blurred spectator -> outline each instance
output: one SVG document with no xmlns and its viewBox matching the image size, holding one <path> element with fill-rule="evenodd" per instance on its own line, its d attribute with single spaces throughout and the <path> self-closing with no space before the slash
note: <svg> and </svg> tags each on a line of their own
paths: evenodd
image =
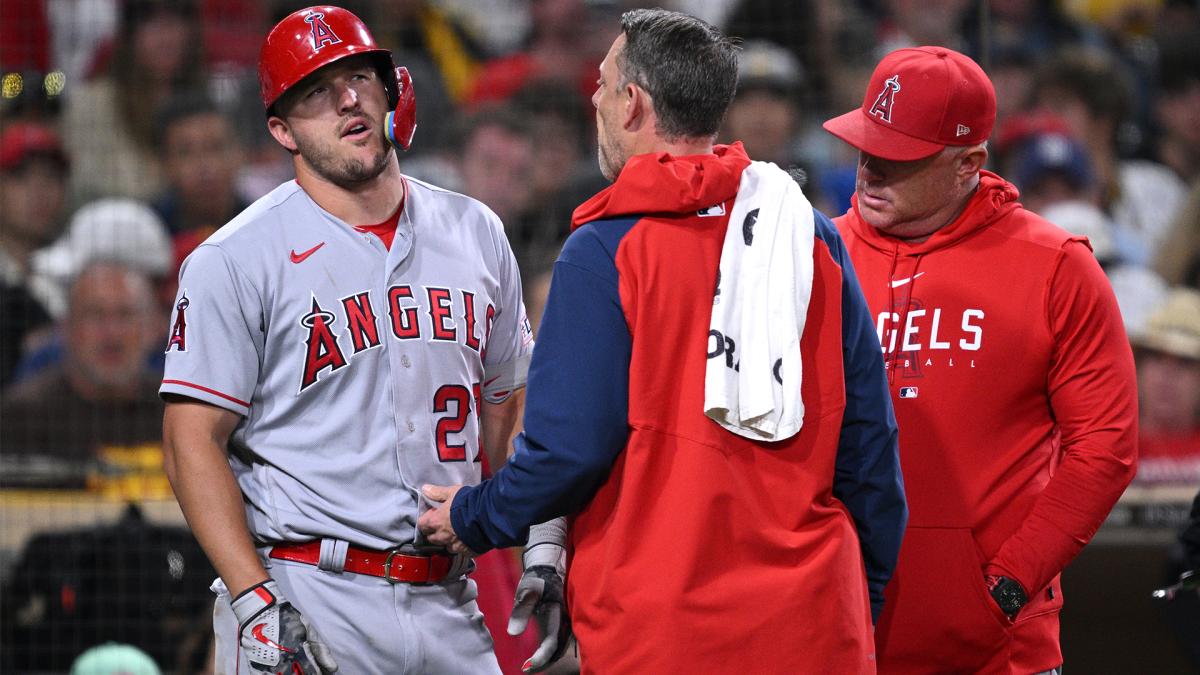
<svg viewBox="0 0 1200 675">
<path fill-rule="evenodd" d="M 52 242 L 61 230 L 68 162 L 58 137 L 48 126 L 25 123 L 7 125 L 0 137 L 0 317 L 0 387 L 7 384 L 22 353 L 33 347 L 38 332 L 49 327 L 51 316 L 47 298 L 49 291 L 45 283 L 31 274 L 33 252 Z"/>
<path fill-rule="evenodd" d="M 748 154 L 762 161 L 773 162 L 785 169 L 797 163 L 798 139 L 801 117 L 798 97 L 803 80 L 803 72 L 800 63 L 792 53 L 780 46 L 763 40 L 755 40 L 744 43 L 738 55 L 738 77 L 737 92 L 725 119 L 724 129 L 726 140 L 742 140 Z"/>
<path fill-rule="evenodd" d="M 1039 213 L 1052 204 L 1071 200 L 1098 203 L 1099 196 L 1091 161 L 1084 146 L 1069 135 L 1061 133 L 1041 133 L 1029 137 L 1016 148 L 1007 162 L 1009 173 L 1020 190 L 1021 202 L 1029 209 Z"/>
<path fill-rule="evenodd" d="M 752 40 L 744 43 L 738 57 L 738 87 L 735 97 L 728 110 L 721 134 L 722 142 L 742 141 L 749 155 L 760 161 L 772 162 L 785 169 L 802 168 L 807 176 L 806 192 L 819 208 L 828 208 L 831 204 L 820 199 L 822 193 L 814 180 L 814 155 L 827 157 L 831 153 L 829 135 L 815 127 L 812 134 L 803 134 L 803 115 L 802 96 L 805 80 L 804 70 L 792 52 L 779 45 L 763 40 Z"/>
<path fill-rule="evenodd" d="M 0 444 L 9 467 L 4 473 L 5 482 L 36 482 L 44 476 L 22 474 L 46 467 L 46 480 L 77 484 L 105 446 L 129 447 L 160 443 L 163 406 L 156 392 L 162 374 L 146 367 L 145 342 L 153 300 L 150 285 L 144 275 L 118 264 L 100 262 L 82 271 L 71 287 L 69 308 L 65 321 L 66 355 L 64 361 L 32 378 L 10 387 L 0 405 Z"/>
<path fill-rule="evenodd" d="M 559 197 L 581 173 L 596 173 L 594 157 L 584 150 L 590 142 L 591 109 L 582 107 L 571 89 L 563 83 L 550 80 L 538 80 L 529 83 L 516 93 L 512 101 L 514 112 L 526 121 L 534 140 L 534 164 L 532 182 L 534 200 L 543 207 Z M 565 231 L 569 211 L 562 222 Z"/>
<path fill-rule="evenodd" d="M 80 655 L 71 666 L 70 675 L 161 675 L 161 671 L 155 662 L 146 653 L 134 646 L 110 642 L 89 649 Z"/>
<path fill-rule="evenodd" d="M 152 205 L 173 237 L 176 260 L 182 260 L 194 248 L 249 205 L 237 193 L 236 180 L 243 153 L 228 118 L 202 93 L 173 98 L 160 112 L 157 137 L 167 184 L 166 190 Z"/>
<path fill-rule="evenodd" d="M 760 40 L 783 47 L 792 53 L 805 77 L 805 85 L 812 100 L 824 102 L 827 108 L 840 108 L 841 101 L 827 101 L 830 86 L 843 86 L 854 91 L 850 98 L 860 98 L 873 63 L 864 65 L 866 71 L 861 81 L 845 82 L 839 71 L 843 64 L 838 51 L 855 53 L 868 52 L 873 48 L 876 27 L 874 21 L 868 26 L 867 16 L 856 11 L 855 3 L 840 3 L 821 0 L 795 0 L 783 4 L 776 0 L 736 0 L 725 26 L 725 34 L 743 39 L 747 44 Z M 869 43 L 861 44 L 849 38 L 851 34 L 864 36 Z M 697 4 L 711 4 L 706 0 L 691 0 Z M 818 111 L 813 118 L 824 118 Z M 801 25 L 805 30 L 796 30 Z"/>
<path fill-rule="evenodd" d="M 970 5 L 970 0 L 881 0 L 886 17 L 880 22 L 875 54 L 877 59 L 897 49 L 919 46 L 944 46 L 963 52 L 966 48 L 961 32 L 961 27 Z"/>
<path fill-rule="evenodd" d="M 436 4 L 458 20 L 474 39 L 478 40 L 483 51 L 490 54 L 504 54 L 519 49 L 528 31 L 530 21 L 529 8 L 529 0 L 436 0 Z"/>
<path fill-rule="evenodd" d="M 215 70 L 241 69 L 256 70 L 263 36 L 268 27 L 266 3 L 259 0 L 199 0 L 199 7 L 203 24 L 203 52 L 207 64 Z"/>
<path fill-rule="evenodd" d="M 410 149 L 415 154 L 439 149 L 446 143 L 447 123 L 453 119 L 454 107 L 465 99 L 481 66 L 483 54 L 467 32 L 446 12 L 429 0 L 388 0 L 374 6 L 376 20 L 368 22 L 382 27 L 375 34 L 379 45 L 392 50 L 395 64 L 409 68 L 417 95 L 417 119 L 421 129 L 421 140 Z"/>
<path fill-rule="evenodd" d="M 120 0 L 45 0 L 51 45 L 51 63 L 53 69 L 62 72 L 69 89 L 73 89 L 95 74 L 99 61 L 111 55 L 112 38 L 116 34 L 120 20 Z"/>
<path fill-rule="evenodd" d="M 992 46 L 987 71 L 994 84 L 997 100 L 997 116 L 994 128 L 998 130 L 1004 129 L 1007 122 L 1015 115 L 1020 113 L 1029 97 L 1033 87 L 1036 58 L 1031 51 L 1020 45 Z"/>
<path fill-rule="evenodd" d="M 1151 317 L 1144 332 L 1131 337 L 1136 349 L 1140 397 L 1140 422 L 1138 480 L 1142 482 L 1169 482 L 1193 485 L 1200 483 L 1200 292 L 1192 289 L 1175 289 Z"/>
<path fill-rule="evenodd" d="M 529 83 L 519 91 L 513 100 L 514 111 L 527 123 L 534 141 L 533 152 L 531 220 L 535 221 L 536 234 L 530 250 L 522 252 L 521 263 L 541 257 L 543 253 L 556 255 L 568 233 L 571 215 L 576 207 L 607 184 L 600 172 L 590 145 L 594 126 L 591 107 L 583 109 L 569 86 L 555 81 L 540 80 Z"/>
<path fill-rule="evenodd" d="M 1120 131 L 1131 115 L 1133 100 L 1127 79 L 1110 56 L 1098 51 L 1067 50 L 1046 63 L 1036 77 L 1033 96 L 1036 107 L 1055 113 L 1067 121 L 1074 136 L 1082 140 L 1086 146 L 1098 179 L 1102 208 L 1118 223 L 1136 235 L 1148 257 L 1137 262 L 1148 263 L 1159 250 L 1170 223 L 1184 196 L 1184 185 L 1168 168 L 1152 162 L 1120 159 L 1118 137 Z"/>
<path fill-rule="evenodd" d="M 1200 181 L 1197 181 L 1192 187 L 1183 205 L 1179 210 L 1156 262 L 1156 268 L 1163 277 L 1173 284 L 1178 284 L 1200 289 Z"/>
<path fill-rule="evenodd" d="M 562 82 L 573 88 L 581 103 L 590 99 L 595 87 L 601 55 L 590 49 L 596 43 L 589 38 L 589 8 L 583 0 L 530 0 L 531 32 L 523 49 L 515 54 L 486 62 L 478 73 L 466 100 L 471 106 L 508 100 L 529 81 L 536 79 L 550 79 Z"/>
<path fill-rule="evenodd" d="M 154 285 L 173 282 L 173 258 L 171 240 L 165 225 L 151 208 L 135 199 L 107 198 L 86 204 L 77 210 L 70 220 L 66 233 L 52 245 L 37 252 L 33 257 L 32 266 L 39 276 L 47 281 L 47 300 L 50 313 L 57 319 L 65 314 L 68 287 L 85 267 L 96 261 L 119 262 L 148 277 Z M 174 289 L 172 285 L 154 297 L 164 296 L 167 308 L 174 301 Z"/>
<path fill-rule="evenodd" d="M 1200 30 L 1186 34 L 1174 36 L 1162 44 L 1158 74 L 1159 91 L 1154 106 L 1154 117 L 1161 129 L 1161 134 L 1157 144 L 1157 157 L 1187 183 L 1200 179 Z"/>
<path fill-rule="evenodd" d="M 107 74 L 72 91 L 69 95 L 62 129 L 74 161 L 71 189 L 75 203 L 101 196 L 125 196 L 148 200 L 162 190 L 161 170 L 153 142 L 156 111 L 177 92 L 194 89 L 203 79 L 200 24 L 193 0 L 128 0 L 123 4 L 121 22 Z"/>
<path fill-rule="evenodd" d="M 211 633 L 212 594 L 207 587 L 216 574 L 189 531 L 183 527 L 158 525 L 145 520 L 139 507 L 130 504 L 121 520 L 111 524 L 91 524 L 79 529 L 37 533 L 25 545 L 2 590 L 4 601 L 0 606 L 0 671 L 7 673 L 65 673 L 75 665 L 87 666 L 94 657 L 102 662 L 120 656 L 130 675 L 151 672 L 145 661 L 132 656 L 128 649 L 106 650 L 77 660 L 85 646 L 114 642 L 135 646 L 153 658 L 160 671 L 191 660 L 188 650 L 200 646 L 188 643 L 195 625 L 204 617 Z M 87 674 L 113 671 L 83 670 Z"/>
<path fill-rule="evenodd" d="M 986 2 L 972 2 L 961 28 L 972 53 L 988 61 L 989 75 L 995 78 L 991 70 L 1004 55 L 1019 52 L 1028 56 L 1033 63 L 1059 49 L 1078 44 L 1102 45 L 1102 35 L 1094 27 L 1076 20 L 1062 10 L 1062 3 L 1052 0 L 986 0 Z M 988 11 L 986 43 L 991 46 L 986 55 L 983 50 L 985 41 L 980 34 L 980 11 Z M 1001 92 L 997 89 L 998 100 Z"/>
<path fill-rule="evenodd" d="M 1112 32 L 1130 31 L 1145 32 L 1153 22 L 1153 17 L 1158 8 L 1165 3 L 1161 0 L 1074 0 L 1076 1 L 1062 3 L 1065 13 L 1078 20 L 1087 22 Z"/>
<path fill-rule="evenodd" d="M 460 132 L 455 135 L 460 145 L 457 157 L 462 192 L 481 201 L 500 217 L 511 245 L 518 257 L 541 237 L 535 226 L 533 210 L 534 139 L 527 121 L 509 106 L 485 108 L 463 119 Z"/>
<path fill-rule="evenodd" d="M 48 24 L 44 0 L 6 0 L 4 4 L 4 20 L 0 22 L 0 73 L 27 70 L 48 71 L 50 60 L 50 44 Z"/>
</svg>

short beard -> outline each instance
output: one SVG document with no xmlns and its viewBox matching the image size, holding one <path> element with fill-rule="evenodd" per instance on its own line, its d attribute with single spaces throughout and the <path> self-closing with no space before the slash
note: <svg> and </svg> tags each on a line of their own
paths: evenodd
<svg viewBox="0 0 1200 675">
<path fill-rule="evenodd" d="M 621 158 L 619 149 L 611 141 L 598 143 L 598 162 L 602 174 L 609 182 L 614 182 L 622 170 L 626 160 Z"/>
<path fill-rule="evenodd" d="M 375 178 L 381 174 L 387 166 L 392 150 L 389 142 L 382 138 L 381 148 L 369 165 L 358 159 L 349 159 L 338 161 L 332 145 L 315 142 L 311 142 L 296 135 L 297 150 L 317 175 L 327 181 L 344 189 L 351 189 Z"/>
</svg>

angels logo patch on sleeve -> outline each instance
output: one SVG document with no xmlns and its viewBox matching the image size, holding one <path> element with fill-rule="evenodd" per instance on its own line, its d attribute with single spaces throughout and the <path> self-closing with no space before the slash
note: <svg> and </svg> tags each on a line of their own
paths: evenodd
<svg viewBox="0 0 1200 675">
<path fill-rule="evenodd" d="M 186 311 L 190 305 L 185 288 L 176 307 L 176 317 L 172 327 L 168 344 L 166 350 L 168 352 L 174 349 L 184 353 L 186 349 Z"/>
</svg>

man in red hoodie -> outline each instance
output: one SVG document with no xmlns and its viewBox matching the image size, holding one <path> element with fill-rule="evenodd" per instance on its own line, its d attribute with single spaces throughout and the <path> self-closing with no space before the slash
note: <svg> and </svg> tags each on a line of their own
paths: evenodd
<svg viewBox="0 0 1200 675">
<path fill-rule="evenodd" d="M 420 528 L 433 542 L 480 551 L 523 543 L 531 524 L 570 514 L 567 601 L 584 673 L 873 673 L 872 610 L 879 612 L 906 518 L 893 416 L 872 322 L 840 238 L 828 218 L 809 207 L 772 220 L 770 202 L 731 223 L 733 213 L 746 208 L 745 175 L 783 171 L 751 162 L 740 145 L 712 144 L 736 85 L 736 49 L 718 30 L 689 16 L 661 10 L 634 10 L 622 16 L 622 30 L 600 68 L 596 104 L 601 168 L 614 183 L 575 211 L 570 235 L 557 261 L 530 371 L 524 430 L 507 465 L 481 487 L 426 488 L 427 497 L 446 504 L 421 516 Z M 713 336 L 709 323 L 720 308 L 741 302 L 724 270 L 727 235 L 752 250 L 770 230 L 781 240 L 785 216 L 811 221 L 807 246 L 792 249 L 813 281 L 798 345 L 800 371 L 775 365 L 776 377 L 803 401 L 803 422 L 793 435 L 770 442 L 740 436 L 706 416 L 706 370 L 711 359 L 730 372 L 751 372 L 748 342 Z M 796 187 L 784 173 L 785 191 Z"/>
<path fill-rule="evenodd" d="M 901 458 L 911 513 L 897 568 L 876 633 L 879 673 L 1045 673 L 1062 666 L 1057 617 L 1063 601 L 1058 574 L 1090 539 L 1134 475 L 1136 456 L 1136 384 L 1131 352 L 1112 292 L 1084 237 L 1071 235 L 1021 207 L 1014 185 L 983 169 L 997 104 L 992 84 L 976 63 L 948 48 L 922 47 L 891 52 L 876 68 L 861 107 L 825 123 L 825 128 L 860 151 L 855 195 L 849 212 L 836 219 L 874 316 L 902 438 Z"/>
</svg>

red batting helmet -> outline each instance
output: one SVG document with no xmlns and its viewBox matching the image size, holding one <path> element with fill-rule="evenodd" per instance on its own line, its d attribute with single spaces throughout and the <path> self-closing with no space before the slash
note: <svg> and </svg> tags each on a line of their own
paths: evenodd
<svg viewBox="0 0 1200 675">
<path fill-rule="evenodd" d="M 269 111 L 283 93 L 307 76 L 324 66 L 347 57 L 366 54 L 374 60 L 388 95 L 389 106 L 396 109 L 388 121 L 396 118 L 398 125 L 407 121 L 407 127 L 389 130 L 389 138 L 397 139 L 406 150 L 415 124 L 414 99 L 406 69 L 396 67 L 389 51 L 378 46 L 365 25 L 357 16 L 339 7 L 324 5 L 300 9 L 281 20 L 268 34 L 260 51 L 259 74 L 261 97 L 265 108 Z"/>
</svg>

